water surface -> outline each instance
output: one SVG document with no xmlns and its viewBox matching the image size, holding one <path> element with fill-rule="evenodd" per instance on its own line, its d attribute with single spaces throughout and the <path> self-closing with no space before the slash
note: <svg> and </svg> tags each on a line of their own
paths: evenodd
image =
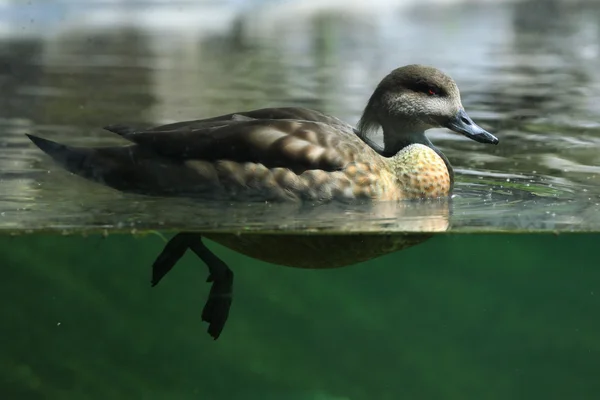
<svg viewBox="0 0 600 400">
<path fill-rule="evenodd" d="M 180 18 L 183 5 L 171 8 L 158 4 L 135 7 L 64 5 L 60 25 L 38 4 L 14 6 L 23 13 L 36 13 L 38 22 L 29 24 L 15 17 L 13 27 L 0 38 L 0 78 L 3 90 L 0 106 L 0 228 L 3 232 L 135 230 L 175 228 L 192 230 L 353 232 L 452 231 L 597 231 L 600 227 L 600 135 L 598 19 L 600 9 L 592 3 L 522 1 L 496 5 L 453 4 L 433 7 L 404 2 L 389 9 L 391 3 L 374 3 L 367 11 L 350 6 L 340 12 L 306 3 L 266 3 L 248 7 L 232 2 L 191 7 L 187 19 L 167 19 L 169 9 Z M 435 64 L 455 78 L 461 88 L 464 104 L 471 117 L 501 138 L 498 146 L 481 145 L 443 129 L 429 131 L 429 138 L 447 154 L 456 170 L 457 182 L 453 204 L 303 207 L 262 204 L 217 204 L 126 195 L 84 181 L 61 170 L 26 139 L 25 132 L 77 145 L 96 145 L 123 142 L 100 127 L 114 122 L 143 126 L 271 106 L 297 105 L 319 109 L 355 124 L 374 86 L 392 68 L 411 63 Z"/>
</svg>

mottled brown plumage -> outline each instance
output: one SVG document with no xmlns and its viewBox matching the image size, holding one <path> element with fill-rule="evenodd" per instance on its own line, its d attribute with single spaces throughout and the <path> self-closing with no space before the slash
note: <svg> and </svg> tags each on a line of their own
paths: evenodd
<svg viewBox="0 0 600 400">
<path fill-rule="evenodd" d="M 374 201 L 392 201 L 446 197 L 452 192 L 453 172 L 447 158 L 425 137 L 424 130 L 435 127 L 446 127 L 482 143 L 496 144 L 498 140 L 473 122 L 463 109 L 458 88 L 452 79 L 435 68 L 417 65 L 397 68 L 382 80 L 371 96 L 356 128 L 321 112 L 300 108 L 270 108 L 224 115 L 203 120 L 179 122 L 147 129 L 135 129 L 113 124 L 105 128 L 130 141 L 131 145 L 90 148 L 68 146 L 30 135 L 32 141 L 69 171 L 119 190 L 157 196 L 191 196 L 199 198 L 247 201 L 302 201 L 319 202 L 365 200 Z M 206 236 L 244 254 L 266 261 L 303 268 L 328 268 L 351 264 L 414 245 L 428 238 L 430 232 L 400 236 L 303 236 L 210 234 Z M 213 286 L 202 318 L 210 323 L 209 332 L 215 338 L 219 336 L 229 311 L 233 273 L 203 245 L 200 234 L 182 233 L 173 238 L 153 266 L 153 284 L 157 283 L 172 267 L 189 247 L 208 265 Z M 370 141 L 369 135 L 381 127 L 385 142 L 383 148 Z M 447 220 L 443 217 L 429 232 L 446 229 Z"/>
</svg>

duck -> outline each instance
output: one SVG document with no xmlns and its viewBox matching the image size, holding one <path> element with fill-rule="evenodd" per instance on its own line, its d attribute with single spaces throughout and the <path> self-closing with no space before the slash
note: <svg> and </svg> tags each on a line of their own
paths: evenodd
<svg viewBox="0 0 600 400">
<path fill-rule="evenodd" d="M 432 66 L 412 64 L 394 69 L 381 80 L 372 93 L 356 126 L 319 111 L 300 107 L 265 108 L 139 129 L 120 124 L 108 125 L 105 129 L 127 140 L 125 145 L 97 147 L 74 147 L 27 133 L 30 141 L 70 173 L 123 192 L 162 197 L 187 197 L 201 200 L 288 202 L 319 204 L 334 202 L 401 203 L 405 201 L 427 201 L 449 199 L 454 187 L 454 172 L 448 159 L 424 134 L 430 128 L 446 128 L 482 144 L 499 144 L 498 138 L 475 123 L 465 111 L 457 84 L 449 75 Z M 232 305 L 233 271 L 207 247 L 203 239 L 207 238 L 238 252 L 260 260 L 297 268 L 336 268 L 365 261 L 421 243 L 432 236 L 431 231 L 401 235 L 378 235 L 358 237 L 353 235 L 261 234 L 207 233 L 187 231 L 174 234 L 152 265 L 152 286 L 156 286 L 189 249 L 209 267 L 210 294 L 202 312 L 202 320 L 208 323 L 208 332 L 213 339 L 220 338 Z M 370 137 L 379 130 L 383 130 L 383 146 L 375 142 Z"/>
</svg>

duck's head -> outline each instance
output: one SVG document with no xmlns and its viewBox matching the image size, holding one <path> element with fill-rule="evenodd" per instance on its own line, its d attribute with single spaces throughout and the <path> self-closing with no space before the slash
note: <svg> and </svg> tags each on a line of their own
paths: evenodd
<svg viewBox="0 0 600 400">
<path fill-rule="evenodd" d="M 386 150 L 392 151 L 396 148 L 414 142 L 419 142 L 425 139 L 423 132 L 429 128 L 444 127 L 462 134 L 471 139 L 483 143 L 497 144 L 499 139 L 479 126 L 468 116 L 462 105 L 459 89 L 453 79 L 436 68 L 420 65 L 408 65 L 394 70 L 381 81 L 370 98 L 358 125 L 358 129 L 362 135 L 367 135 L 372 130 L 382 127 L 384 131 L 384 139 Z"/>
</svg>

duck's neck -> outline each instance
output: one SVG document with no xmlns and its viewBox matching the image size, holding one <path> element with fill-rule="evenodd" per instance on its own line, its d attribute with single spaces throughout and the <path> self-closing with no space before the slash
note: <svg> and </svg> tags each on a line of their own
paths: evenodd
<svg viewBox="0 0 600 400">
<path fill-rule="evenodd" d="M 423 132 L 430 127 L 417 123 L 409 123 L 404 119 L 378 115 L 373 111 L 373 107 L 368 105 L 357 125 L 357 134 L 370 146 L 386 157 L 390 157 L 396 154 L 405 147 L 409 145 L 418 143 L 433 148 L 432 144 L 427 138 Z M 378 145 L 374 145 L 369 136 L 376 132 L 379 128 L 383 129 L 384 148 Z"/>
<path fill-rule="evenodd" d="M 394 155 L 396 154 L 405 147 L 411 144 L 422 144 L 432 148 L 434 147 L 433 145 L 425 135 L 425 130 L 423 127 L 406 125 L 392 124 L 387 124 L 383 126 L 384 152 L 390 155 Z"/>
<path fill-rule="evenodd" d="M 429 147 L 433 150 L 442 158 L 446 165 L 453 181 L 453 169 L 448 159 L 440 150 L 436 148 L 426 136 L 424 131 L 430 127 L 417 124 L 408 123 L 400 119 L 392 119 L 388 121 L 383 118 L 379 118 L 379 122 L 373 117 L 369 107 L 367 107 L 357 125 L 355 132 L 368 145 L 384 157 L 392 157 L 397 154 L 405 147 L 412 144 L 422 144 Z M 384 145 L 383 148 L 369 138 L 369 135 L 376 131 L 380 126 L 383 130 Z"/>
</svg>

